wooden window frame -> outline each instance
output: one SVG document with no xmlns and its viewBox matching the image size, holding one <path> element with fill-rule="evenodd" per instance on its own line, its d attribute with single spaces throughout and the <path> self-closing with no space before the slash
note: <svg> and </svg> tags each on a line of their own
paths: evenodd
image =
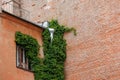
<svg viewBox="0 0 120 80">
<path fill-rule="evenodd" d="M 18 45 L 16 45 L 16 67 L 24 70 L 32 72 L 30 66 L 28 58 L 26 58 L 25 53 L 25 52 L 24 48 Z M 21 51 L 22 51 L 22 52 L 21 53 Z"/>
</svg>

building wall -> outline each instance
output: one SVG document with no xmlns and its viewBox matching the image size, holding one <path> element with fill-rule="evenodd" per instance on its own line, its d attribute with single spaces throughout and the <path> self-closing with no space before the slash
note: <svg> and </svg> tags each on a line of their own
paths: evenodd
<svg viewBox="0 0 120 80">
<path fill-rule="evenodd" d="M 47 20 L 56 19 L 60 22 L 59 23 L 70 27 L 74 27 L 77 31 L 77 36 L 74 36 L 73 33 L 67 33 L 65 34 L 65 38 L 67 41 L 67 58 L 65 64 L 65 71 L 66 79 L 64 80 L 119 80 L 120 78 L 119 74 L 120 72 L 120 4 L 120 0 L 45 0 L 47 1 L 39 0 L 23 0 L 24 4 L 23 7 L 30 11 L 31 15 L 31 20 L 37 23 Z"/>
<path fill-rule="evenodd" d="M 1 12 L 2 1 L 0 0 L 0 14 Z"/>
<path fill-rule="evenodd" d="M 9 15 L 4 13 L 3 12 L 0 16 L 0 80 L 34 80 L 34 74 L 31 72 L 20 69 L 16 67 L 16 48 L 15 37 L 15 33 L 16 31 L 20 31 L 25 34 L 31 35 L 32 37 L 36 38 L 40 45 L 42 44 L 42 39 L 41 34 L 42 30 L 39 28 L 35 27 L 35 26 L 23 21 Z"/>
<path fill-rule="evenodd" d="M 47 20 L 56 19 L 60 22 L 59 23 L 70 27 L 74 27 L 77 31 L 77 36 L 75 36 L 71 33 L 67 33 L 65 34 L 65 38 L 67 41 L 67 58 L 65 64 L 65 71 L 66 79 L 64 80 L 119 80 L 120 78 L 119 74 L 120 72 L 120 4 L 120 0 L 22 0 L 24 4 L 21 6 L 30 11 L 31 15 L 30 17 L 32 22 L 33 21 L 37 23 Z M 0 66 L 0 80 L 33 80 L 33 74 L 16 68 L 15 59 L 15 48 L 14 35 L 16 30 L 19 30 L 24 33 L 32 35 L 39 40 L 39 37 L 37 37 L 41 35 L 37 33 L 40 31 L 33 31 L 32 28 L 28 28 L 24 25 L 24 27 L 20 27 L 23 26 L 23 24 L 19 25 L 15 22 L 10 21 L 12 20 L 6 19 L 2 19 L 2 23 L 0 26 L 0 44 L 3 46 L 0 46 L 0 53 L 4 53 L 0 56 L 0 65 L 7 65 L 5 66 Z M 4 45 L 3 43 L 4 40 Z"/>
</svg>

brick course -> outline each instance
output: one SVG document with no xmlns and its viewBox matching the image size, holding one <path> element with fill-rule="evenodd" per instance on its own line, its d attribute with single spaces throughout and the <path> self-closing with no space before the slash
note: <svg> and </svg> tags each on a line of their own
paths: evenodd
<svg viewBox="0 0 120 80">
<path fill-rule="evenodd" d="M 29 9 L 28 6 L 23 6 L 31 12 L 31 20 L 37 23 L 37 22 L 41 22 L 47 20 L 56 19 L 60 22 L 59 23 L 70 27 L 74 27 L 77 31 L 77 36 L 75 36 L 71 33 L 67 33 L 65 34 L 65 38 L 67 41 L 67 57 L 65 65 L 65 71 L 66 79 L 64 80 L 119 80 L 120 78 L 119 74 L 120 72 L 120 22 L 120 1 L 118 0 L 52 0 L 48 2 L 42 4 L 42 0 L 38 1 L 33 1 L 31 0 L 29 5 Z M 50 8 L 46 9 L 47 6 L 50 6 Z M 35 4 L 35 7 L 30 5 Z M 45 6 L 41 5 L 45 4 Z"/>
<path fill-rule="evenodd" d="M 67 58 L 65 64 L 65 80 L 119 80 L 120 78 L 120 50 L 120 5 L 120 0 L 51 0 L 48 2 L 44 0 L 22 0 L 23 2 L 23 7 L 28 10 L 30 11 L 30 15 L 31 21 L 38 22 L 46 21 L 47 20 L 56 19 L 58 20 L 60 24 L 62 24 L 66 26 L 73 27 L 77 30 L 77 36 L 75 36 L 71 33 L 66 33 L 64 37 L 67 41 Z M 30 33 L 32 36 L 32 30 L 30 30 L 26 32 L 26 28 L 18 28 L 18 24 L 16 29 L 18 29 L 26 33 Z M 4 30 L 13 30 L 16 28 L 9 28 L 7 24 L 11 25 L 10 21 L 6 21 L 9 23 L 5 24 L 6 22 L 3 21 L 5 25 L 7 26 Z M 8 33 L 1 34 L 9 39 L 11 37 L 6 34 L 10 34 L 13 36 L 13 33 L 11 34 L 11 31 L 6 32 Z M 5 40 L 7 45 L 10 42 Z M 3 27 L 1 27 L 0 30 L 2 30 Z M 1 41 L 4 38 L 0 38 Z M 12 24 L 17 25 L 14 23 L 12 23 Z M 2 48 L 4 47 L 3 45 Z"/>
</svg>

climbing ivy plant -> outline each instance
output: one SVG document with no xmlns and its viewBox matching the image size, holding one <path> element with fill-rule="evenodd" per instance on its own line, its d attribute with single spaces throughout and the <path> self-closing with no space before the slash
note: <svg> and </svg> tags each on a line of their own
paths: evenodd
<svg viewBox="0 0 120 80">
<path fill-rule="evenodd" d="M 39 59 L 38 54 L 40 46 L 37 41 L 36 39 L 31 36 L 24 34 L 18 31 L 17 31 L 15 35 L 15 37 L 16 41 L 15 39 L 16 44 L 24 48 L 26 55 L 26 56 L 29 60 L 30 65 L 32 69 L 30 70 L 35 71 L 36 71 L 36 67 L 39 63 L 40 65 L 40 57 Z"/>
<path fill-rule="evenodd" d="M 47 29 L 43 32 L 42 36 L 43 34 L 43 40 L 44 54 L 45 56 L 43 64 L 44 66 L 45 64 L 44 69 L 40 77 L 41 80 L 64 80 L 64 62 L 66 58 L 66 41 L 63 37 L 65 32 L 75 31 L 74 32 L 75 36 L 76 35 L 75 30 L 74 28 L 67 28 L 61 25 L 59 25 L 57 20 L 52 20 L 48 23 L 50 23 L 50 26 L 48 27 L 53 28 L 55 29 L 54 36 L 52 43 L 50 41 L 50 34 L 48 30 Z"/>
<path fill-rule="evenodd" d="M 31 64 L 32 70 L 33 71 L 35 76 L 35 80 L 64 80 L 64 62 L 66 58 L 66 41 L 63 37 L 65 32 L 75 31 L 74 32 L 75 36 L 76 35 L 75 30 L 74 28 L 67 28 L 61 25 L 59 25 L 57 20 L 52 20 L 48 23 L 50 23 L 50 28 L 54 28 L 55 29 L 54 36 L 52 43 L 51 44 L 50 34 L 48 30 L 49 29 L 45 29 L 42 34 L 43 38 L 43 46 L 44 50 L 43 48 L 44 56 L 46 56 L 42 59 L 41 60 L 38 56 L 39 49 L 40 47 L 38 43 L 35 39 L 28 35 L 24 34 L 23 34 L 20 32 L 16 32 L 16 43 L 21 46 L 24 47 L 27 54 L 27 56 Z"/>
</svg>

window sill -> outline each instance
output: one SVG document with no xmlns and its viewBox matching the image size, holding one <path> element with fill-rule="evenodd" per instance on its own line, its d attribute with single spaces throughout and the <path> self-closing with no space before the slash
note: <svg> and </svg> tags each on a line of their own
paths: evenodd
<svg viewBox="0 0 120 80">
<path fill-rule="evenodd" d="M 22 68 L 18 66 L 16 66 L 17 68 L 22 70 L 27 71 L 33 73 L 33 71 Z"/>
</svg>

